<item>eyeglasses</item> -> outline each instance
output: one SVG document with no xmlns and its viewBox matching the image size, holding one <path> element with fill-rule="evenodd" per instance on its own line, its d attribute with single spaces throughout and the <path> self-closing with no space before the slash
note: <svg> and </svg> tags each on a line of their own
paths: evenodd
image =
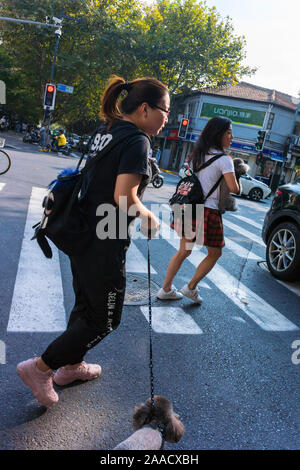
<svg viewBox="0 0 300 470">
<path fill-rule="evenodd" d="M 170 109 L 168 110 L 167 110 L 159 106 L 151 104 L 150 105 L 149 103 L 150 107 L 159 109 L 165 113 L 166 113 L 167 117 L 170 113 Z"/>
</svg>

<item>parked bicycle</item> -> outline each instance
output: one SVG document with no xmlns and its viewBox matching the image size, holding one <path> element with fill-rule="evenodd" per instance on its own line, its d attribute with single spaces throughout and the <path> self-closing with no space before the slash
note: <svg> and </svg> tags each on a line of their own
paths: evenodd
<svg viewBox="0 0 300 470">
<path fill-rule="evenodd" d="M 0 175 L 2 175 L 6 173 L 9 169 L 11 165 L 11 160 L 9 155 L 3 150 L 5 143 L 5 139 L 1 138 L 0 139 Z"/>
</svg>

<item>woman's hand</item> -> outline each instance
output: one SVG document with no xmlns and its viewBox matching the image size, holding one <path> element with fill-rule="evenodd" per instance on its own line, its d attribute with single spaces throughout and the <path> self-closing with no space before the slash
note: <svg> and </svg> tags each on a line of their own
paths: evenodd
<svg viewBox="0 0 300 470">
<path fill-rule="evenodd" d="M 159 220 L 155 217 L 153 213 L 149 212 L 148 216 L 144 217 L 142 217 L 142 221 L 140 229 L 141 233 L 148 237 L 148 239 L 155 238 L 157 238 L 159 230 L 160 230 L 160 224 Z"/>
</svg>

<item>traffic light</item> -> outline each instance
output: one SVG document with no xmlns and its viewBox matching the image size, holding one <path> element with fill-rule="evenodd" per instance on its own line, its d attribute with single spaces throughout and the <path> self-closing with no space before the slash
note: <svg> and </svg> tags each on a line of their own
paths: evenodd
<svg viewBox="0 0 300 470">
<path fill-rule="evenodd" d="M 184 139 L 186 136 L 189 124 L 189 119 L 186 118 L 182 118 L 180 124 L 178 133 L 178 137 Z"/>
<path fill-rule="evenodd" d="M 257 140 L 255 146 L 258 151 L 261 151 L 263 149 L 266 136 L 266 131 L 260 130 L 259 132 L 258 130 Z"/>
<path fill-rule="evenodd" d="M 263 153 L 261 150 L 256 157 L 256 165 L 258 165 L 262 163 L 263 159 Z"/>
<path fill-rule="evenodd" d="M 54 110 L 55 101 L 56 93 L 56 87 L 54 84 L 48 83 L 46 85 L 44 97 L 44 103 L 43 105 L 44 109 L 53 110 Z"/>
</svg>

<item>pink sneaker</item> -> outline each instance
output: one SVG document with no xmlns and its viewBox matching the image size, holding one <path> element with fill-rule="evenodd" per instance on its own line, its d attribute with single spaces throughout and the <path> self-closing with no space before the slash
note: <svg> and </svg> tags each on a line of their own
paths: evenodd
<svg viewBox="0 0 300 470">
<path fill-rule="evenodd" d="M 62 366 L 54 375 L 53 379 L 56 384 L 61 386 L 69 384 L 74 381 L 79 380 L 85 381 L 94 379 L 100 376 L 102 370 L 100 366 L 96 364 L 87 364 L 86 362 L 82 361 L 78 367 L 73 370 L 69 370 Z"/>
<path fill-rule="evenodd" d="M 17 365 L 17 371 L 18 375 L 24 383 L 32 389 L 33 394 L 38 401 L 45 406 L 48 407 L 58 402 L 59 398 L 53 387 L 53 373 L 51 369 L 45 372 L 38 370 L 36 363 L 39 358 L 34 358 L 26 361 L 22 362 Z"/>
</svg>

